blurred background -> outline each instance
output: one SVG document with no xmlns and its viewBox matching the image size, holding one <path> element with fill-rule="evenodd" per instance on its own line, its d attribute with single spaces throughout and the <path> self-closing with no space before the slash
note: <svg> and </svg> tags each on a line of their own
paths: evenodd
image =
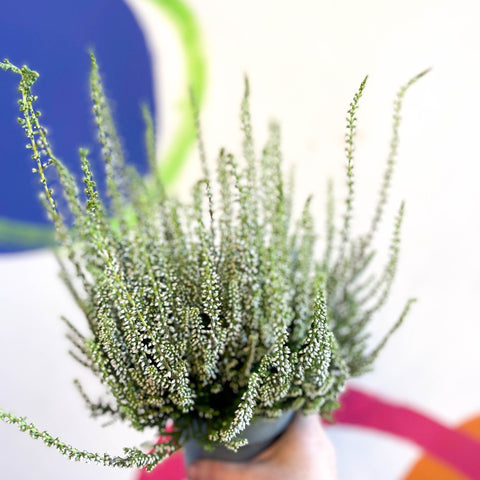
<svg viewBox="0 0 480 480">
<path fill-rule="evenodd" d="M 324 220 L 326 179 L 334 178 L 339 206 L 345 197 L 344 126 L 349 102 L 365 75 L 370 75 L 359 112 L 356 163 L 356 230 L 365 229 L 378 191 L 389 141 L 393 96 L 410 77 L 430 66 L 433 70 L 408 92 L 405 102 L 399 154 L 386 220 L 376 242 L 380 251 L 387 251 L 393 216 L 401 200 L 407 200 L 399 270 L 390 301 L 372 323 L 372 346 L 394 322 L 408 297 L 419 299 L 405 323 L 378 358 L 375 371 L 350 383 L 352 391 L 369 395 L 363 425 L 349 425 L 348 416 L 327 430 L 337 450 L 340 480 L 469 479 L 448 455 L 441 457 L 435 442 L 442 442 L 443 453 L 460 440 L 480 438 L 480 322 L 477 305 L 480 282 L 480 203 L 478 149 L 480 4 L 477 0 L 331 1 L 322 0 L 276 1 L 164 0 L 42 0 L 5 1 L 0 4 L 0 55 L 19 65 L 25 63 L 42 74 L 34 90 L 57 155 L 76 171 L 78 146 L 88 146 L 99 163 L 88 93 L 89 47 L 96 53 L 129 161 L 146 173 L 141 102 L 149 104 L 156 117 L 159 157 L 170 187 L 182 196 L 201 171 L 194 151 L 187 89 L 192 86 L 201 106 L 204 140 L 211 160 L 222 145 L 240 152 L 239 111 L 245 73 L 250 77 L 253 121 L 258 151 L 265 138 L 269 118 L 278 119 L 282 125 L 285 164 L 295 166 L 298 204 L 312 192 L 320 226 Z M 101 392 L 95 380 L 68 356 L 62 313 L 83 328 L 85 323 L 59 278 L 51 246 L 52 232 L 37 198 L 37 179 L 32 174 L 22 129 L 17 125 L 17 77 L 2 72 L 0 82 L 0 408 L 26 417 L 78 448 L 120 454 L 122 448 L 155 439 L 155 431 L 139 433 L 117 424 L 103 428 L 102 422 L 91 419 L 71 380 L 80 378 L 89 392 Z M 139 473 L 73 463 L 8 425 L 0 424 L 0 479 L 135 479 Z M 441 440 L 427 427 L 434 424 L 445 427 Z M 379 398 L 388 409 L 376 411 Z M 390 425 L 395 417 L 403 429 Z"/>
</svg>

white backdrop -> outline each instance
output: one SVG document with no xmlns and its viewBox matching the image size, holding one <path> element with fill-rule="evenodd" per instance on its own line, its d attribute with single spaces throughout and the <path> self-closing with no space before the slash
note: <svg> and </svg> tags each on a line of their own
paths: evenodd
<svg viewBox="0 0 480 480">
<path fill-rule="evenodd" d="M 433 67 L 433 71 L 413 88 L 406 97 L 399 158 L 387 220 L 404 198 L 407 202 L 399 273 L 391 300 L 373 324 L 373 338 L 379 338 L 398 315 L 407 296 L 420 298 L 405 324 L 380 356 L 375 372 L 356 380 L 355 385 L 423 410 L 451 426 L 480 413 L 479 362 L 480 318 L 476 307 L 480 282 L 480 245 L 478 134 L 480 63 L 478 56 L 480 4 L 477 0 L 332 1 L 245 0 L 241 2 L 213 0 L 189 1 L 199 17 L 208 56 L 207 96 L 202 115 L 205 140 L 211 158 L 222 144 L 240 150 L 238 111 L 245 72 L 251 78 L 254 124 L 260 144 L 269 118 L 274 117 L 282 121 L 285 161 L 296 166 L 299 200 L 314 192 L 320 221 L 323 213 L 326 177 L 334 177 L 340 202 L 345 194 L 343 149 L 344 119 L 349 101 L 366 73 L 370 77 L 360 108 L 356 167 L 358 227 L 364 226 L 377 192 L 389 137 L 392 100 L 398 87 L 424 68 Z M 68 348 L 60 313 L 83 322 L 56 275 L 56 263 L 48 250 L 0 256 L 0 407 L 24 415 L 77 447 L 120 452 L 123 445 L 135 445 L 149 438 L 117 425 L 105 429 L 89 417 L 70 380 L 83 377 L 89 390 L 96 385 L 66 354 Z M 332 427 L 329 431 L 337 449 L 340 479 L 399 480 L 421 453 L 413 446 L 377 433 L 344 427 Z M 72 463 L 7 425 L 0 424 L 0 477 L 11 479 L 132 479 L 132 473 Z M 158 82 L 156 86 L 162 120 L 161 149 L 166 146 L 178 120 L 175 103 L 188 83 L 183 72 L 175 30 L 148 0 L 128 0 L 148 38 Z M 199 171 L 194 155 L 177 186 L 182 194 Z M 386 249 L 392 223 L 387 221 L 379 238 L 379 247 Z"/>
</svg>

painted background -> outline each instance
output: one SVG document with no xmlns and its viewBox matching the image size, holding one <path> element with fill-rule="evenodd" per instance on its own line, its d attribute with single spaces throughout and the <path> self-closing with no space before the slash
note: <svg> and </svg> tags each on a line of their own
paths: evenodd
<svg viewBox="0 0 480 480">
<path fill-rule="evenodd" d="M 342 480 L 464 479 L 457 470 L 423 459 L 424 452 L 416 443 L 471 468 L 479 445 L 472 440 L 474 434 L 452 437 L 454 429 L 466 422 L 470 432 L 480 430 L 473 419 L 480 417 L 480 321 L 476 306 L 480 282 L 480 231 L 477 151 L 480 71 L 478 58 L 480 5 L 476 0 L 367 1 L 232 1 L 116 0 L 65 2 L 50 0 L 38 8 L 30 1 L 8 2 L 0 6 L 0 55 L 18 63 L 27 62 L 42 73 L 36 92 L 58 155 L 74 163 L 76 146 L 95 144 L 88 108 L 86 48 L 95 46 L 129 158 L 142 166 L 140 100 L 154 104 L 160 142 L 159 157 L 179 194 L 183 196 L 199 171 L 195 156 L 187 153 L 191 134 L 185 115 L 185 92 L 191 83 L 203 100 L 202 114 L 205 140 L 211 157 L 223 145 L 240 148 L 238 113 L 244 72 L 250 74 L 255 132 L 260 145 L 265 136 L 267 120 L 272 116 L 282 121 L 285 161 L 296 166 L 299 204 L 308 193 L 315 193 L 318 218 L 322 221 L 326 178 L 334 177 L 339 201 L 343 198 L 343 120 L 351 97 L 366 72 L 371 77 L 359 111 L 359 137 L 356 163 L 358 228 L 364 226 L 375 196 L 388 143 L 392 99 L 397 88 L 418 71 L 430 66 L 434 70 L 409 92 L 405 105 L 399 161 L 390 206 L 392 215 L 401 198 L 408 201 L 399 273 L 391 300 L 372 326 L 374 339 L 381 337 L 409 296 L 420 298 L 405 324 L 381 355 L 375 371 L 353 382 L 338 424 L 327 429 L 337 449 L 339 473 Z M 56 266 L 49 247 L 31 249 L 49 241 L 43 216 L 35 201 L 35 189 L 16 116 L 15 78 L 0 75 L 0 249 L 0 406 L 26 416 L 78 447 L 115 452 L 153 437 L 153 431 L 141 435 L 119 425 L 104 428 L 89 417 L 70 380 L 77 376 L 93 392 L 96 383 L 66 355 L 68 344 L 58 315 L 67 314 L 82 323 L 56 274 Z M 11 426 L 0 424 L 0 478 L 25 479 L 136 478 L 136 473 L 72 463 L 14 430 Z M 377 241 L 386 247 L 390 230 L 387 223 Z M 439 453 L 437 440 L 446 438 L 446 447 Z M 466 458 L 454 452 L 455 445 L 462 445 Z"/>
</svg>

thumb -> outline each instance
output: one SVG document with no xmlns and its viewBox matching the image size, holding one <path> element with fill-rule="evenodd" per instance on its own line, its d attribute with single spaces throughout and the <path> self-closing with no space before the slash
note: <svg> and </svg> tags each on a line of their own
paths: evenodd
<svg viewBox="0 0 480 480">
<path fill-rule="evenodd" d="M 250 480 L 249 469 L 247 465 L 241 463 L 227 462 L 208 460 L 198 460 L 193 463 L 187 468 L 187 472 L 189 480 Z"/>
</svg>

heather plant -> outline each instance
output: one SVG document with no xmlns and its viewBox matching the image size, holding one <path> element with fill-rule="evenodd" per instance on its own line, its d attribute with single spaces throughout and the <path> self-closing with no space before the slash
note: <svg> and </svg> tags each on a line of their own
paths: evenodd
<svg viewBox="0 0 480 480">
<path fill-rule="evenodd" d="M 194 109 L 202 176 L 192 188 L 191 202 L 181 203 L 168 193 L 162 182 L 155 157 L 154 126 L 148 110 L 144 108 L 146 149 L 152 174 L 144 178 L 125 162 L 93 53 L 90 78 L 92 105 L 106 173 L 106 196 L 99 193 L 87 150 L 79 149 L 83 177 L 80 185 L 62 161 L 53 153 L 31 89 L 39 74 L 25 67 L 19 68 L 5 60 L 0 67 L 20 75 L 20 125 L 25 131 L 36 174 L 40 181 L 44 206 L 54 225 L 60 248 L 56 251 L 62 278 L 87 320 L 82 329 L 63 317 L 72 346 L 70 355 L 96 375 L 105 388 L 105 401 L 93 402 L 78 381 L 74 381 L 92 415 L 125 421 L 138 431 L 153 426 L 163 436 L 170 418 L 176 426 L 166 442 L 154 445 L 150 453 L 127 447 L 123 457 L 77 450 L 20 417 L 0 410 L 0 418 L 75 460 L 92 461 L 112 466 L 152 468 L 193 436 L 209 447 L 220 444 L 236 450 L 247 442 L 238 436 L 255 417 L 277 417 L 291 409 L 330 415 L 347 379 L 368 371 L 383 345 L 407 314 L 412 300 L 408 301 L 399 318 L 377 347 L 369 347 L 367 325 L 374 314 L 384 305 L 390 291 L 397 267 L 403 204 L 395 221 L 388 262 L 380 273 L 368 276 L 375 251 L 372 242 L 386 203 L 397 150 L 401 107 L 405 91 L 426 72 L 419 74 L 397 93 L 394 109 L 393 135 L 383 181 L 369 232 L 354 238 L 351 233 L 354 199 L 354 155 L 356 116 L 366 78 L 353 98 L 347 117 L 346 149 L 347 167 L 347 196 L 340 230 L 336 231 L 332 188 L 330 187 L 324 256 L 315 260 L 316 235 L 309 196 L 298 219 L 292 215 L 293 185 L 283 177 L 279 125 L 270 124 L 268 141 L 260 155 L 255 152 L 250 116 L 248 80 L 241 107 L 241 127 L 243 134 L 243 153 L 240 160 L 224 148 L 219 153 L 212 174 L 203 146 L 198 113 Z M 51 186 L 54 180 L 61 186 L 61 197 Z M 199 420 L 207 427 L 203 430 L 193 428 Z"/>
</svg>

